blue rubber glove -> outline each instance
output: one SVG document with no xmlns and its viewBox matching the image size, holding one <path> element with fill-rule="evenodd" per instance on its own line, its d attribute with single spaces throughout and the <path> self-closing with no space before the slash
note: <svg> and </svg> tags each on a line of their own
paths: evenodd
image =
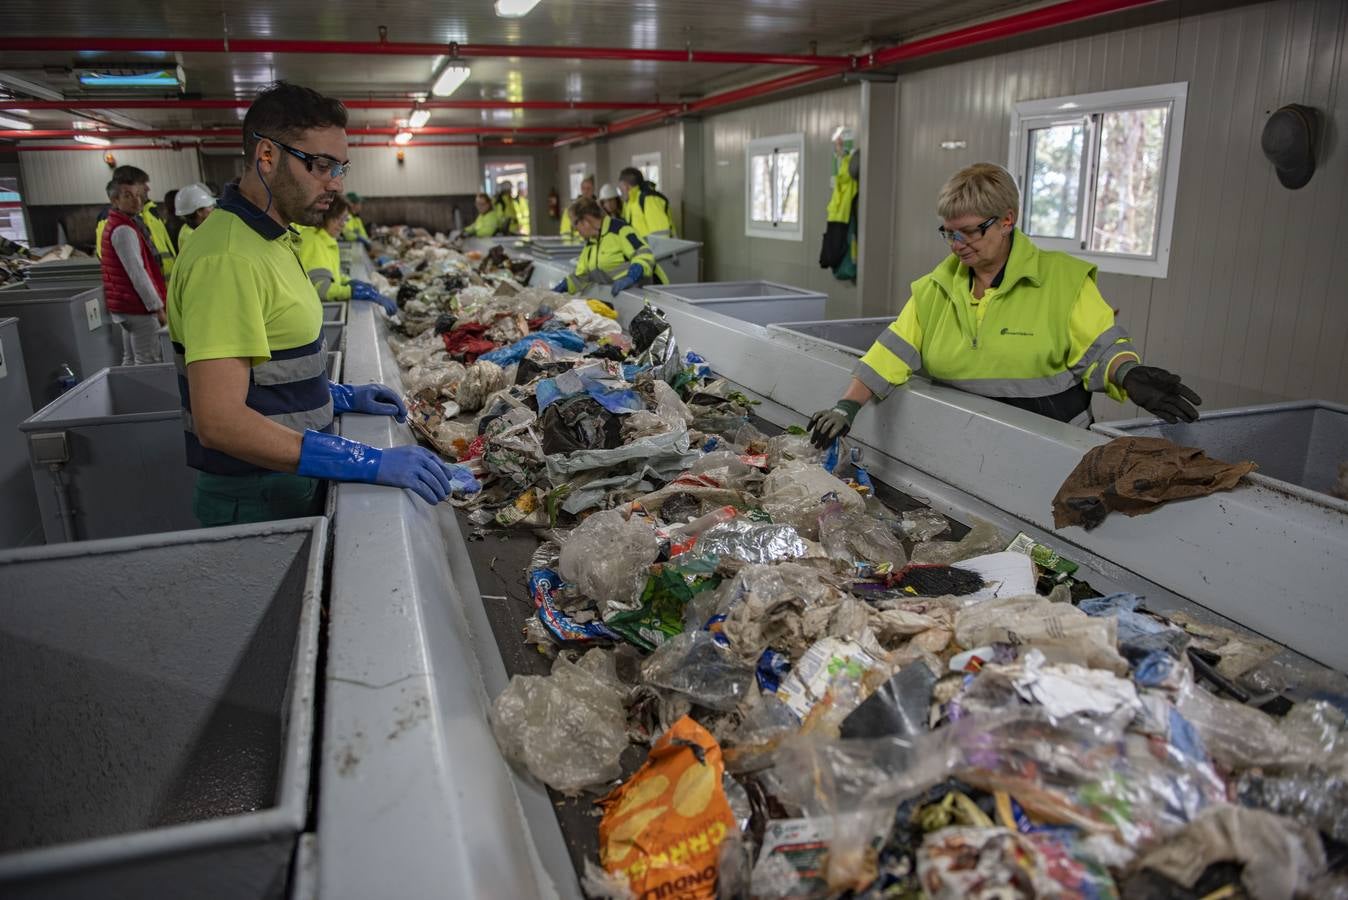
<svg viewBox="0 0 1348 900">
<path fill-rule="evenodd" d="M 377 484 L 410 489 L 431 505 L 438 504 L 453 492 L 472 493 L 480 489 L 480 485 L 464 467 L 446 463 L 430 451 L 417 445 L 400 446 L 383 450 L 337 436 L 310 430 L 304 433 L 297 475 L 339 481 Z"/>
<path fill-rule="evenodd" d="M 372 245 L 371 241 L 366 237 L 360 236 L 356 236 L 356 240 L 364 249 L 369 250 Z"/>
<path fill-rule="evenodd" d="M 398 310 L 395 300 L 382 296 L 374 286 L 367 282 L 353 279 L 350 283 L 352 290 L 351 300 L 374 302 L 380 304 L 389 315 L 397 314 Z"/>
<path fill-rule="evenodd" d="M 627 274 L 614 283 L 611 292 L 612 297 L 616 297 L 623 291 L 637 285 L 644 276 L 645 272 L 639 264 L 633 263 L 628 266 Z"/>
<path fill-rule="evenodd" d="M 395 391 L 383 384 L 373 383 L 357 386 L 330 382 L 329 386 L 333 401 L 335 414 L 353 412 L 371 415 L 393 416 L 399 423 L 406 422 L 406 409 L 402 400 Z"/>
<path fill-rule="evenodd" d="M 564 279 L 554 286 L 552 290 L 559 293 L 568 293 L 568 281 Z"/>
</svg>

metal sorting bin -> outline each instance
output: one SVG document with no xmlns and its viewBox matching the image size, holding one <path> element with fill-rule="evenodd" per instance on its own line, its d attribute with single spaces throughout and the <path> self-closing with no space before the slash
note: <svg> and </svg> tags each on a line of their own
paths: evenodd
<svg viewBox="0 0 1348 900">
<path fill-rule="evenodd" d="M 1093 430 L 1111 436 L 1160 436 L 1177 444 L 1201 448 L 1214 458 L 1230 461 L 1254 460 L 1260 468 L 1248 478 L 1282 491 L 1302 495 L 1315 494 L 1314 502 L 1342 504 L 1348 510 L 1348 502 L 1329 497 L 1341 464 L 1348 463 L 1348 405 L 1308 399 L 1204 412 L 1196 423 L 1167 424 L 1152 417 L 1095 424 Z"/>
<path fill-rule="evenodd" d="M 122 329 L 112 321 L 105 307 L 101 285 L 67 288 L 38 288 L 15 286 L 0 289 L 0 318 L 17 316 L 30 395 L 34 409 L 39 409 L 61 394 L 57 375 L 62 363 L 68 363 L 81 379 L 103 368 L 120 364 L 122 357 Z"/>
<path fill-rule="evenodd" d="M 323 320 L 326 322 L 338 322 L 345 323 L 347 320 L 347 315 L 348 303 L 344 301 L 339 302 L 322 302 L 323 312 Z"/>
<path fill-rule="evenodd" d="M 0 895 L 11 899 L 101 897 L 284 898 L 291 860 L 307 815 L 321 596 L 328 521 L 319 517 L 11 551 L 0 555 L 0 686 L 0 720 L 6 724 L 0 759 Z"/>
<path fill-rule="evenodd" d="M 74 257 L 64 260 L 55 260 L 30 266 L 25 272 L 28 286 L 35 288 L 82 286 L 92 283 L 101 283 L 102 275 L 100 261 L 95 257 Z"/>
<path fill-rule="evenodd" d="M 341 351 L 343 347 L 345 322 L 324 321 L 322 325 L 322 333 L 327 351 Z"/>
<path fill-rule="evenodd" d="M 771 324 L 822 319 L 826 314 L 827 297 L 823 294 L 767 281 L 742 281 L 738 282 L 716 282 L 652 286 L 651 291 L 685 301 L 701 308 L 721 313 L 744 321 L 763 326 Z"/>
<path fill-rule="evenodd" d="M 27 442 L 18 425 L 32 415 L 32 406 L 19 338 L 17 318 L 0 319 L 0 511 L 0 548 L 11 547 L 42 542 L 42 530 L 33 483 L 29 468 Z"/>
<path fill-rule="evenodd" d="M 175 368 L 171 363 L 146 366 L 109 368 L 96 373 L 18 425 L 28 444 L 27 454 L 47 542 L 100 539 L 197 527 L 191 503 L 196 473 L 186 465 L 180 402 Z"/>
<path fill-rule="evenodd" d="M 771 331 L 789 333 L 793 336 L 802 336 L 854 356 L 861 356 L 867 351 L 877 338 L 895 319 L 891 317 L 882 317 L 781 323 L 768 326 Z"/>
<path fill-rule="evenodd" d="M 343 353 L 339 351 L 327 351 L 326 356 L 326 365 L 327 375 L 330 382 L 340 382 L 341 378 L 343 362 Z"/>
<path fill-rule="evenodd" d="M 700 277 L 700 242 L 656 236 L 650 236 L 648 241 L 656 260 L 672 284 L 682 284 L 698 282 Z"/>
<path fill-rule="evenodd" d="M 577 241 L 558 236 L 535 236 L 516 240 L 512 243 L 507 245 L 507 249 L 513 251 L 524 251 L 536 259 L 545 260 L 561 259 L 569 261 L 578 257 L 584 245 L 584 241 Z"/>
</svg>

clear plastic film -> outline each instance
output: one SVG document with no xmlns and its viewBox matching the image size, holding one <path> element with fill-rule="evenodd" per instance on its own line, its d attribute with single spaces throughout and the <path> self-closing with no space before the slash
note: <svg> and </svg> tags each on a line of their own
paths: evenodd
<svg viewBox="0 0 1348 900">
<path fill-rule="evenodd" d="M 596 602 L 603 617 L 617 611 L 637 609 L 637 600 L 646 579 L 646 569 L 659 555 L 659 543 L 651 523 L 641 518 L 626 519 L 617 509 L 594 513 L 574 530 L 563 546 L 560 558 L 560 574 L 583 594 Z"/>
<path fill-rule="evenodd" d="M 688 631 L 668 639 L 643 662 L 641 672 L 646 683 L 674 692 L 701 706 L 722 711 L 733 710 L 753 687 L 755 669 L 735 656 L 706 631 Z"/>
<path fill-rule="evenodd" d="M 864 513 L 864 501 L 853 489 L 818 466 L 798 463 L 775 469 L 768 475 L 763 484 L 763 507 L 774 521 L 791 524 L 804 536 L 812 540 L 819 540 L 819 517 L 828 501 L 837 500 L 847 512 Z"/>
<path fill-rule="evenodd" d="M 976 520 L 970 531 L 960 541 L 931 541 L 915 546 L 910 561 L 915 564 L 933 564 L 950 565 L 979 556 L 1000 551 L 1006 547 L 1007 543 L 994 526 L 984 520 Z"/>
<path fill-rule="evenodd" d="M 887 566 L 892 570 L 899 570 L 907 563 L 907 555 L 887 524 L 863 511 L 849 509 L 841 503 L 827 503 L 819 517 L 819 539 L 829 557 L 850 566 L 859 561 L 876 567 Z"/>
</svg>

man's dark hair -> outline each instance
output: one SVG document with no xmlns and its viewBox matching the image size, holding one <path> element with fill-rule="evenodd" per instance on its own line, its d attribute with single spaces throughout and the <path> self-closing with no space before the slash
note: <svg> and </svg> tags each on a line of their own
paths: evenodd
<svg viewBox="0 0 1348 900">
<path fill-rule="evenodd" d="M 639 187 L 645 183 L 644 177 L 640 170 L 634 167 L 628 167 L 621 170 L 619 180 L 620 182 L 626 180 Z"/>
<path fill-rule="evenodd" d="M 113 170 L 111 183 L 120 186 L 131 186 L 148 183 L 150 179 L 148 173 L 137 167 L 129 165 L 122 165 Z"/>
<path fill-rule="evenodd" d="M 251 162 L 258 142 L 255 133 L 292 145 L 306 130 L 330 127 L 346 128 L 348 118 L 347 110 L 339 100 L 325 96 L 310 88 L 279 81 L 264 88 L 253 102 L 245 116 L 243 124 L 244 157 Z"/>
</svg>

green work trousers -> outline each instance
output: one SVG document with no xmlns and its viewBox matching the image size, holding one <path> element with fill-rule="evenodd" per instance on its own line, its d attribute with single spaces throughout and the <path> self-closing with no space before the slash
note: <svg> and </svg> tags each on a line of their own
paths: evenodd
<svg viewBox="0 0 1348 900">
<path fill-rule="evenodd" d="M 265 473 L 231 476 L 201 472 L 198 476 L 193 498 L 193 513 L 204 528 L 320 515 L 324 513 L 325 483 L 317 479 L 283 473 Z"/>
</svg>

